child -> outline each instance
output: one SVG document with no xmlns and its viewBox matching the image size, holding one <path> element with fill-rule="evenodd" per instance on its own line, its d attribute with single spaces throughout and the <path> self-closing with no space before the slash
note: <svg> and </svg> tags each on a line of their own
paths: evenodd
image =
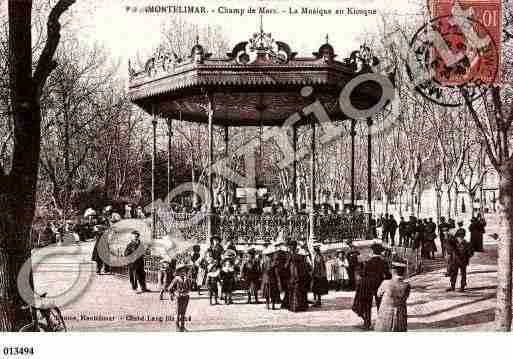
<svg viewBox="0 0 513 359">
<path fill-rule="evenodd" d="M 175 290 L 177 293 L 177 306 L 176 326 L 178 331 L 185 332 L 185 320 L 189 299 L 189 293 L 192 289 L 193 283 L 191 277 L 191 266 L 187 264 L 179 264 L 176 268 L 176 275 L 171 284 L 170 289 L 171 296 L 171 300 L 175 300 L 174 299 Z"/>
<path fill-rule="evenodd" d="M 233 304 L 232 295 L 233 290 L 235 285 L 235 271 L 233 262 L 232 258 L 224 258 L 223 261 L 222 268 L 220 273 L 220 277 L 222 284 L 222 292 L 224 296 L 224 300 L 226 305 Z"/>
<path fill-rule="evenodd" d="M 159 271 L 158 276 L 160 287 L 160 300 L 163 300 L 163 295 L 168 289 L 174 276 L 175 265 L 175 261 L 168 257 L 160 259 L 159 266 Z"/>
<path fill-rule="evenodd" d="M 207 255 L 207 284 L 209 295 L 210 305 L 214 305 L 213 304 L 212 300 L 215 299 L 215 305 L 219 304 L 218 301 L 218 285 L 220 273 L 220 269 L 217 262 L 211 255 Z"/>
</svg>

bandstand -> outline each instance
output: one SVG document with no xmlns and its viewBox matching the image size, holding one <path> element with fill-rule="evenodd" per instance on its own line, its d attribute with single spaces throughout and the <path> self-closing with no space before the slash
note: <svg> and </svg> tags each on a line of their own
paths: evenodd
<svg viewBox="0 0 513 359">
<path fill-rule="evenodd" d="M 365 46 L 342 61 L 337 61 L 335 52 L 328 40 L 310 57 L 298 57 L 288 44 L 275 40 L 261 28 L 249 41 L 240 42 L 224 58 L 213 58 L 197 41 L 187 59 L 181 60 L 171 53 L 160 52 L 148 61 L 144 69 L 136 70 L 130 67 L 129 95 L 132 102 L 153 116 L 153 158 L 155 163 L 156 144 L 155 137 L 158 118 L 165 119 L 171 131 L 171 122 L 176 120 L 204 123 L 208 126 L 208 189 L 206 218 L 187 237 L 197 240 L 205 240 L 216 234 L 222 237 L 235 239 L 238 245 L 259 245 L 273 240 L 281 229 L 287 237 L 306 238 L 311 242 L 316 239 L 328 243 L 337 243 L 347 239 L 365 238 L 368 234 L 371 194 L 371 118 L 366 118 L 368 129 L 368 211 L 355 211 L 354 154 L 357 119 L 348 117 L 340 105 L 341 93 L 345 86 L 360 75 L 372 72 L 372 63 L 377 61 Z M 297 207 L 297 160 L 309 157 L 310 173 L 308 213 L 298 213 L 297 209 L 286 215 L 239 215 L 214 213 L 213 176 L 218 175 L 214 161 L 214 125 L 224 128 L 225 161 L 229 159 L 228 148 L 231 127 L 253 126 L 270 128 L 265 141 L 274 137 L 278 142 L 291 144 L 286 148 L 281 148 L 285 157 L 289 156 L 292 173 L 293 203 Z M 316 140 L 320 133 L 324 137 L 341 130 L 331 122 L 350 121 L 352 145 L 351 184 L 351 213 L 323 214 L 316 211 Z M 357 109 L 367 109 L 378 103 L 382 92 L 375 82 L 367 81 L 355 87 L 350 96 L 352 105 Z M 297 152 L 297 130 L 298 126 L 307 126 L 312 130 L 307 154 Z M 156 214 L 153 209 L 153 235 L 157 236 L 160 230 Z M 153 202 L 155 204 L 155 191 L 153 186 Z"/>
</svg>

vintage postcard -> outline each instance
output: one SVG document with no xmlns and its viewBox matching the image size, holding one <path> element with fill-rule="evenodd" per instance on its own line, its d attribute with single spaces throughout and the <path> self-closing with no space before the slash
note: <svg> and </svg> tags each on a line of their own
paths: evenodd
<svg viewBox="0 0 513 359">
<path fill-rule="evenodd" d="M 509 0 L 294 0 L 173 0 L 4 0 L 0 2 L 0 267 L 0 330 L 4 332 L 159 332 L 188 337 L 207 332 L 509 332 L 512 319 L 513 139 L 512 135 L 513 3 Z M 0 357 L 38 357 L 35 346 L 1 343 Z"/>
</svg>

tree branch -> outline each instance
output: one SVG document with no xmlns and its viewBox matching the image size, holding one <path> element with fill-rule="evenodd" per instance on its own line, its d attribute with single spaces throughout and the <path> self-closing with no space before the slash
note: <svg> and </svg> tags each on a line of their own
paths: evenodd
<svg viewBox="0 0 513 359">
<path fill-rule="evenodd" d="M 76 0 L 59 0 L 55 6 L 52 9 L 49 15 L 47 23 L 47 40 L 40 56 L 35 70 L 33 79 L 37 96 L 39 97 L 49 75 L 57 67 L 57 62 L 53 58 L 56 50 L 60 41 L 61 34 L 60 36 L 61 25 L 59 21 L 61 16 L 70 6 L 74 4 Z"/>
<path fill-rule="evenodd" d="M 500 164 L 493 147 L 493 140 L 490 139 L 484 127 L 479 118 L 479 116 L 476 112 L 470 100 L 467 95 L 468 94 L 462 93 L 467 106 L 474 121 L 474 122 L 480 131 L 483 137 L 483 143 L 484 141 L 486 151 L 488 155 L 490 161 L 496 170 L 500 171 L 501 164 Z"/>
</svg>

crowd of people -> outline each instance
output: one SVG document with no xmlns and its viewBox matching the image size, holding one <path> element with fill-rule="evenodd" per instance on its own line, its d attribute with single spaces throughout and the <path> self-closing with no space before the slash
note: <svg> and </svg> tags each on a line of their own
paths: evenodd
<svg viewBox="0 0 513 359">
<path fill-rule="evenodd" d="M 439 249 L 436 243 L 436 238 L 439 238 L 441 255 L 445 258 L 447 251 L 446 242 L 450 234 L 454 237 L 455 231 L 465 231 L 464 222 L 460 220 L 457 224 L 453 218 L 448 220 L 442 216 L 438 224 L 431 218 L 417 218 L 411 215 L 407 221 L 404 217 L 400 217 L 399 222 L 395 219 L 393 215 L 386 214 L 378 219 L 371 219 L 371 227 L 374 238 L 378 238 L 377 228 L 381 228 L 381 240 L 391 246 L 407 247 L 415 249 L 419 248 L 423 259 L 434 259 Z M 486 222 L 480 213 L 476 216 L 471 218 L 470 224 L 468 228 L 470 235 L 470 242 L 474 252 L 479 252 L 483 251 L 483 238 L 486 226 Z"/>
<path fill-rule="evenodd" d="M 337 250 L 333 258 L 328 254 L 323 253 L 323 245 L 319 242 L 313 243 L 311 253 L 305 240 L 293 240 L 285 241 L 280 234 L 275 242 L 266 246 L 260 253 L 252 247 L 245 251 L 237 251 L 236 246 L 230 240 L 222 246 L 220 237 L 212 237 L 209 247 L 202 253 L 199 245 L 193 246 L 191 257 L 162 258 L 160 262 L 159 282 L 160 286 L 160 300 L 164 300 L 167 293 L 172 300 L 178 291 L 177 314 L 177 330 L 185 330 L 183 318 L 186 314 L 190 293 L 196 290 L 199 296 L 206 289 L 210 305 L 230 305 L 234 303 L 233 296 L 234 290 L 244 290 L 247 304 L 257 304 L 264 303 L 267 310 L 285 309 L 292 312 L 301 312 L 313 307 L 322 307 L 322 296 L 326 295 L 330 289 L 339 290 L 356 290 L 354 311 L 364 318 L 366 328 L 370 326 L 370 313 L 373 297 L 384 298 L 384 303 L 394 302 L 384 308 L 390 307 L 395 302 L 389 298 L 391 294 L 396 295 L 398 286 L 405 290 L 404 304 L 407 298 L 406 285 L 402 280 L 405 270 L 403 262 L 390 262 L 389 258 L 382 253 L 387 249 L 379 244 L 372 245 L 373 255 L 368 261 L 360 263 L 358 257 L 360 253 L 348 245 L 346 249 Z M 139 289 L 138 293 L 147 292 L 143 261 L 139 259 L 129 265 L 129 278 L 132 289 Z M 139 234 L 135 230 L 125 252 L 126 257 L 132 255 L 140 244 Z M 389 326 L 390 320 L 380 319 L 379 330 L 398 330 Z M 384 279 L 391 279 L 385 287 L 381 285 Z M 388 276 L 389 267 L 394 275 Z M 309 293 L 313 293 L 313 301 L 310 300 Z"/>
<path fill-rule="evenodd" d="M 210 305 L 234 305 L 234 291 L 244 290 L 247 305 L 264 303 L 267 310 L 284 309 L 293 312 L 305 311 L 312 307 L 322 306 L 322 298 L 330 290 L 355 290 L 352 310 L 363 319 L 363 329 L 370 329 L 373 302 L 379 311 L 374 328 L 379 331 L 405 331 L 407 327 L 407 301 L 411 289 L 409 284 L 404 280 L 407 269 L 406 260 L 398 256 L 393 249 L 396 245 L 420 249 L 423 258 L 432 258 L 437 250 L 434 238 L 439 237 L 443 254 L 447 262 L 447 276 L 450 282 L 449 291 L 455 291 L 459 274 L 461 279 L 459 291 L 464 291 L 467 285 L 466 269 L 474 252 L 483 250 L 482 242 L 486 224 L 481 215 L 472 219 L 468 228 L 470 241 L 464 240 L 468 233 L 462 222 L 447 221 L 442 217 L 438 225 L 431 219 L 418 219 L 412 216 L 407 222 L 402 218 L 396 226 L 394 216 L 386 215 L 378 220 L 374 228 L 382 227 L 382 243 L 375 243 L 370 247 L 371 253 L 367 260 L 359 262 L 360 253 L 350 244 L 341 249 L 331 252 L 326 252 L 323 244 L 316 242 L 309 247 L 305 238 L 284 240 L 282 231 L 274 242 L 266 245 L 260 250 L 250 248 L 244 251 L 239 250 L 231 239 L 224 243 L 218 236 L 212 237 L 209 246 L 203 252 L 200 245 L 194 245 L 190 254 L 173 257 L 162 258 L 159 263 L 160 300 L 164 300 L 167 294 L 173 299 L 177 298 L 177 330 L 185 330 L 184 323 L 190 292 L 195 291 L 200 295 L 206 291 Z M 146 282 L 143 255 L 129 264 L 129 279 L 131 288 L 139 293 L 149 292 Z M 140 233 L 135 230 L 125 252 L 125 256 L 132 256 L 141 248 Z"/>
<path fill-rule="evenodd" d="M 321 252 L 321 243 L 313 243 L 313 253 L 310 253 L 305 241 L 299 241 L 292 240 L 286 243 L 282 238 L 268 245 L 259 253 L 252 247 L 245 252 L 237 251 L 236 247 L 231 240 L 223 246 L 219 237 L 213 237 L 207 250 L 201 255 L 199 246 L 194 246 L 191 258 L 191 275 L 194 289 L 200 293 L 206 287 L 211 305 L 217 305 L 222 302 L 226 305 L 233 305 L 233 292 L 237 289 L 245 289 L 248 304 L 265 302 L 267 309 L 274 310 L 279 306 L 295 312 L 308 309 L 308 304 L 315 306 L 321 306 L 321 296 L 328 293 L 331 284 L 335 284 L 340 289 L 349 288 L 350 278 L 354 278 L 354 264 L 351 266 L 344 251 L 339 251 L 335 261 L 339 266 L 336 273 L 329 273 L 333 283 L 329 282 L 325 256 Z M 177 261 L 170 258 L 163 258 L 161 262 L 161 283 L 160 297 L 162 300 L 170 281 L 165 279 L 171 277 Z M 314 296 L 314 302 L 308 303 L 307 296 L 310 291 Z M 357 257 L 349 252 L 352 264 Z"/>
</svg>

